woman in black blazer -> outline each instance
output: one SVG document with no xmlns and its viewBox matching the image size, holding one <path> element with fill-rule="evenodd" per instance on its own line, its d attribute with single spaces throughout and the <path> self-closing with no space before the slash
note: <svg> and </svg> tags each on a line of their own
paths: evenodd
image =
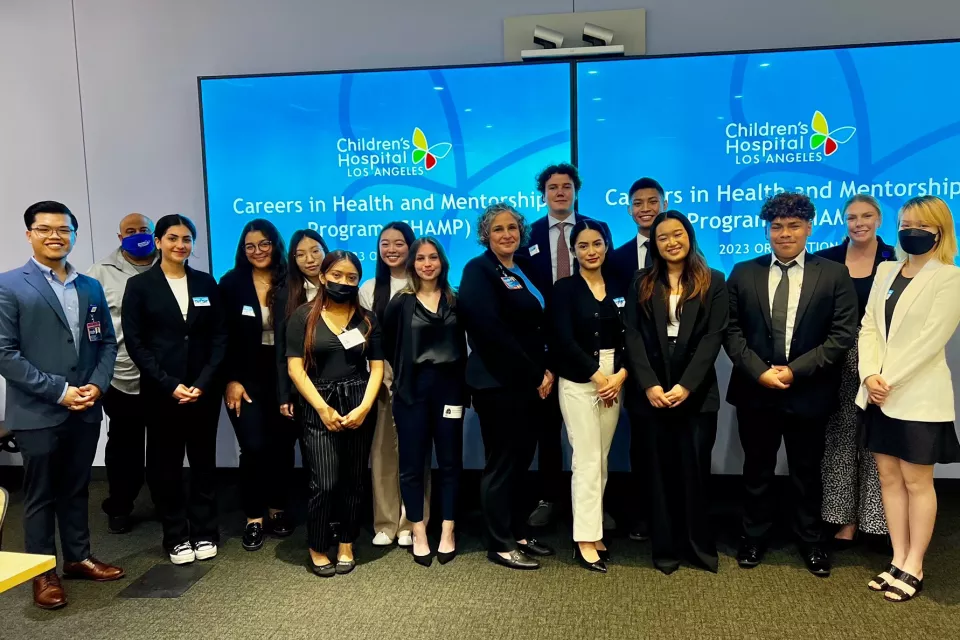
<svg viewBox="0 0 960 640">
<path fill-rule="evenodd" d="M 462 461 L 462 432 L 466 399 L 464 377 L 467 353 L 464 330 L 459 316 L 456 293 L 448 283 L 449 263 L 439 242 L 430 236 L 418 239 L 411 244 L 406 268 L 410 286 L 392 298 L 384 313 L 383 350 L 392 368 L 392 410 L 397 425 L 400 487 L 407 518 L 412 526 L 413 538 L 412 553 L 417 564 L 430 567 L 432 559 L 426 533 L 424 505 L 425 475 L 430 469 L 430 453 L 435 445 L 439 473 L 443 524 L 437 556 L 442 565 L 455 558 L 454 522 Z"/>
<path fill-rule="evenodd" d="M 291 535 L 293 526 L 285 512 L 294 464 L 293 449 L 298 434 L 293 422 L 281 414 L 281 405 L 288 399 L 280 395 L 275 334 L 276 292 L 285 285 L 287 267 L 283 242 L 275 226 L 267 220 L 255 219 L 246 224 L 241 234 L 235 257 L 235 267 L 220 279 L 220 289 L 226 315 L 229 337 L 225 373 L 228 380 L 224 395 L 227 412 L 235 431 L 240 448 L 241 499 L 246 518 L 246 524 L 241 544 L 248 551 L 260 550 L 264 541 L 264 512 L 269 514 L 268 530 L 278 537 Z"/>
<path fill-rule="evenodd" d="M 478 241 L 488 250 L 469 261 L 463 271 L 459 295 L 459 310 L 463 317 L 471 350 L 467 363 L 466 378 L 480 423 L 486 459 L 481 485 L 481 505 L 488 531 L 488 560 L 514 569 L 537 569 L 540 563 L 530 556 L 553 555 L 553 550 L 526 536 L 526 507 L 522 500 L 522 480 L 532 461 L 536 447 L 537 422 L 544 400 L 553 388 L 554 376 L 547 368 L 542 295 L 514 262 L 514 254 L 527 238 L 528 232 L 523 216 L 504 202 L 488 206 L 477 222 Z"/>
<path fill-rule="evenodd" d="M 212 276 L 186 266 L 197 233 L 194 224 L 185 216 L 166 215 L 157 222 L 154 234 L 161 259 L 148 271 L 128 280 L 123 298 L 121 320 L 129 354 L 141 373 L 141 392 L 147 429 L 147 477 L 163 526 L 163 546 L 175 565 L 215 557 L 219 540 L 215 490 L 216 438 L 222 385 L 219 374 L 227 346 L 227 329 L 219 290 Z M 184 452 L 189 458 L 191 484 L 189 496 L 183 491 L 182 477 Z"/>
<path fill-rule="evenodd" d="M 551 344 L 552 359 L 558 379 L 559 403 L 572 451 L 572 502 L 575 557 L 586 569 L 606 573 L 607 549 L 603 542 L 603 496 L 607 479 L 607 459 L 620 414 L 619 394 L 628 374 L 622 365 L 623 347 L 623 326 L 619 312 L 625 301 L 608 293 L 614 289 L 612 278 L 609 289 L 602 269 L 611 244 L 608 230 L 595 221 L 581 218 L 572 228 L 570 245 L 579 266 L 578 272 L 556 282 L 551 299 L 550 316 L 553 328 Z"/>
<path fill-rule="evenodd" d="M 708 503 L 712 448 L 715 442 L 720 401 L 715 366 L 728 323 L 729 307 L 723 273 L 709 268 L 697 246 L 694 229 L 682 212 L 668 211 L 657 216 L 651 228 L 652 266 L 639 272 L 628 292 L 625 308 L 626 358 L 633 381 L 629 391 L 646 395 L 646 402 L 637 401 L 637 412 L 646 419 L 642 429 L 652 493 L 652 550 L 655 567 L 668 575 L 678 568 L 683 554 L 693 563 L 716 573 L 718 566 L 716 546 L 709 520 Z"/>
<path fill-rule="evenodd" d="M 822 516 L 824 521 L 839 526 L 834 542 L 836 546 L 850 545 L 858 530 L 871 534 L 885 535 L 887 531 L 877 466 L 873 456 L 857 443 L 858 416 L 855 401 L 860 385 L 858 370 L 858 349 L 856 345 L 848 351 L 842 366 L 838 403 L 826 426 L 823 458 L 821 467 L 823 484 Z M 883 242 L 878 233 L 882 220 L 880 204 L 870 195 L 860 194 L 852 197 L 844 205 L 848 234 L 842 244 L 817 252 L 820 256 L 847 266 L 853 281 L 858 301 L 858 327 L 862 321 L 878 266 L 884 262 L 896 260 L 895 248 Z"/>
</svg>

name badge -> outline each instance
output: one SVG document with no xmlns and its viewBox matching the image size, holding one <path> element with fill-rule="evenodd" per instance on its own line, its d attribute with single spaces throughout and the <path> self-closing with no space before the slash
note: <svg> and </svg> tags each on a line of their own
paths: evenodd
<svg viewBox="0 0 960 640">
<path fill-rule="evenodd" d="M 450 419 L 457 419 L 462 418 L 463 414 L 463 406 L 445 405 L 443 411 L 443 417 Z"/>
<path fill-rule="evenodd" d="M 242 311 L 242 316 L 252 317 L 256 317 L 254 310 L 251 305 L 244 305 Z"/>
<path fill-rule="evenodd" d="M 193 297 L 193 302 L 194 306 L 199 307 L 210 307 L 210 302 L 208 297 Z"/>
<path fill-rule="evenodd" d="M 337 337 L 345 349 L 348 350 L 356 346 L 364 343 L 365 339 L 362 333 L 356 327 L 350 330 L 340 334 Z"/>
<path fill-rule="evenodd" d="M 625 305 L 625 298 L 623 297 L 616 297 L 613 301 L 618 308 L 623 308 Z"/>
<path fill-rule="evenodd" d="M 530 257 L 538 255 L 540 251 L 538 246 L 539 245 L 535 244 L 529 247 L 529 253 Z"/>
<path fill-rule="evenodd" d="M 102 340 L 101 323 L 97 321 L 93 321 L 86 324 L 87 335 L 90 342 L 98 342 Z"/>
<path fill-rule="evenodd" d="M 502 276 L 501 279 L 505 286 L 510 290 L 518 290 L 523 288 L 521 283 L 513 276 Z"/>
<path fill-rule="evenodd" d="M 889 289 L 886 295 L 885 299 L 888 300 L 893 295 L 894 291 L 893 289 Z"/>
<path fill-rule="evenodd" d="M 90 305 L 88 309 L 88 314 L 91 315 L 97 312 L 98 306 L 96 305 Z"/>
</svg>

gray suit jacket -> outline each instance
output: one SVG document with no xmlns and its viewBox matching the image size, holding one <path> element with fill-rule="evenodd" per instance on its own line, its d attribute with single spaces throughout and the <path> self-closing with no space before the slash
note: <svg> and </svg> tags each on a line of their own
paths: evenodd
<svg viewBox="0 0 960 640">
<path fill-rule="evenodd" d="M 55 294 L 39 268 L 31 259 L 23 267 L 0 274 L 0 374 L 6 379 L 7 389 L 5 423 L 13 430 L 26 430 L 48 428 L 62 423 L 69 417 L 70 411 L 57 403 L 66 383 L 72 386 L 95 385 L 106 393 L 111 380 L 117 352 L 117 345 L 107 302 L 100 284 L 95 279 L 79 274 L 75 282 L 78 296 L 80 315 L 80 348 L 76 350 L 67 319 Z M 94 406 L 79 414 L 85 422 L 100 422 L 103 416 L 99 400 Z M 91 321 L 100 321 L 102 340 L 93 343 L 88 339 L 86 324 Z"/>
</svg>

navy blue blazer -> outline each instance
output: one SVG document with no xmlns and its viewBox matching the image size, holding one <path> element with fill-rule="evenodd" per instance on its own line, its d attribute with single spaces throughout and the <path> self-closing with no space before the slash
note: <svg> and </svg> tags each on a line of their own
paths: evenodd
<svg viewBox="0 0 960 640">
<path fill-rule="evenodd" d="M 23 267 L 0 274 L 0 373 L 7 382 L 6 421 L 14 430 L 31 430 L 53 427 L 66 421 L 71 412 L 58 403 L 66 384 L 78 387 L 92 383 L 105 393 L 112 379 L 117 351 L 117 344 L 107 301 L 102 288 L 97 280 L 80 273 L 75 281 L 80 311 L 80 344 L 77 350 L 65 313 L 40 268 L 31 259 Z M 100 400 L 94 406 L 78 414 L 83 421 L 96 424 L 103 419 Z M 85 325 L 92 321 L 100 323 L 101 340 L 94 342 L 89 340 Z"/>
<path fill-rule="evenodd" d="M 610 266 L 611 275 L 608 279 L 613 287 L 610 291 L 612 295 L 626 298 L 630 286 L 635 282 L 638 271 L 645 267 L 639 264 L 638 255 L 637 236 L 633 235 L 630 240 L 614 250 L 607 256 L 607 262 Z M 649 252 L 652 247 L 647 247 Z"/>
<path fill-rule="evenodd" d="M 545 216 L 533 222 L 530 226 L 530 235 L 528 244 L 516 252 L 514 259 L 524 273 L 543 296 L 545 304 L 549 306 L 552 291 L 554 284 L 552 268 L 550 239 L 549 234 L 549 216 Z M 576 219 L 592 220 L 602 226 L 605 230 L 607 237 L 611 237 L 607 224 L 584 215 L 577 213 Z M 573 273 L 578 272 L 578 265 L 574 260 Z M 531 250 L 535 251 L 534 255 L 530 255 Z"/>
</svg>

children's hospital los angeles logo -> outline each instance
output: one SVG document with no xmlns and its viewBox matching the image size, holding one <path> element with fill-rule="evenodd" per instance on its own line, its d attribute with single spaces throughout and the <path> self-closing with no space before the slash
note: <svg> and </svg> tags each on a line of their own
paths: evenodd
<svg viewBox="0 0 960 640">
<path fill-rule="evenodd" d="M 440 161 L 449 155 L 453 148 L 450 142 L 437 142 L 431 145 L 422 129 L 415 126 L 410 137 L 387 139 L 372 137 L 341 137 L 336 141 L 337 161 L 338 167 L 345 170 L 348 177 L 356 178 L 371 176 L 418 176 L 434 169 Z"/>
<path fill-rule="evenodd" d="M 733 122 L 726 124 L 724 129 L 726 154 L 734 157 L 735 163 L 741 165 L 766 164 L 783 164 L 820 162 L 837 153 L 841 146 L 850 141 L 856 133 L 856 127 L 844 126 L 831 129 L 824 114 L 817 109 L 809 122 L 799 121 L 792 123 L 750 122 Z"/>
</svg>

